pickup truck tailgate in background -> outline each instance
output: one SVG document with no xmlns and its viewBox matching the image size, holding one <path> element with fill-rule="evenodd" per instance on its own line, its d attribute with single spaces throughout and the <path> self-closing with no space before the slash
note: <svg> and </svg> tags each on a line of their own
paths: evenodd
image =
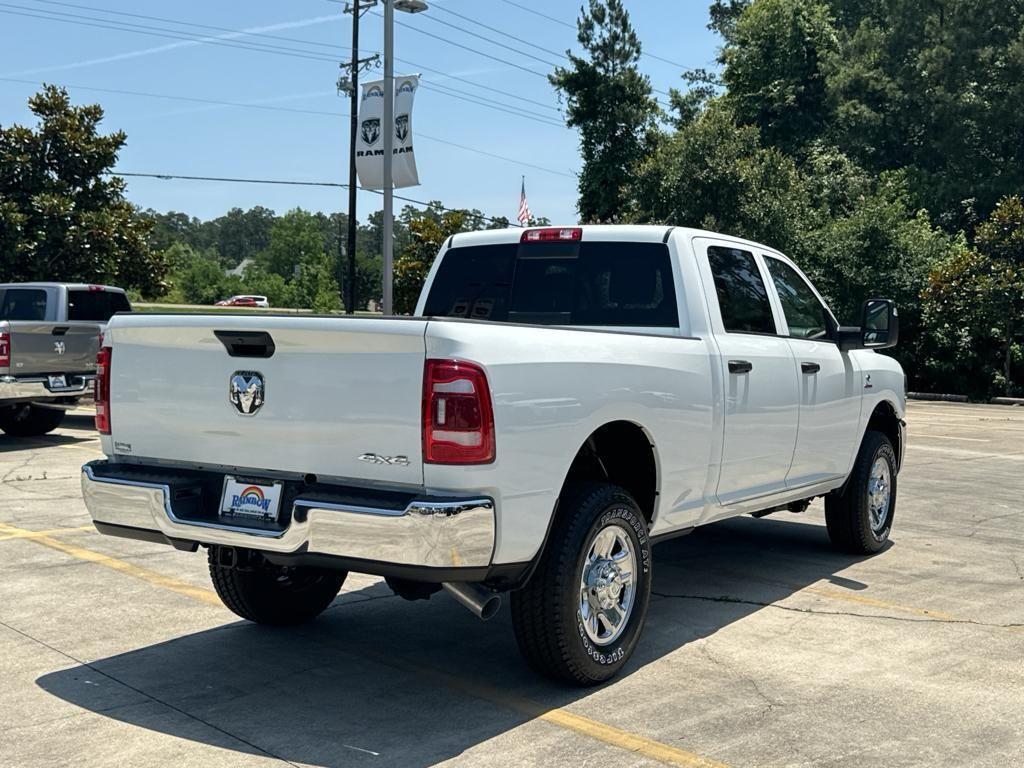
<svg viewBox="0 0 1024 768">
<path fill-rule="evenodd" d="M 112 342 L 111 421 L 115 453 L 178 462 L 273 470 L 386 483 L 422 484 L 421 413 L 425 321 L 366 318 L 239 317 L 126 315 L 113 318 L 108 330 Z M 236 374 L 246 386 L 241 405 L 232 402 L 230 386 Z M 231 333 L 248 334 L 251 342 L 229 353 Z M 273 352 L 268 358 L 264 341 L 272 340 Z M 256 392 L 263 383 L 262 403 Z"/>
<path fill-rule="evenodd" d="M 72 322 L 60 323 L 22 321 L 8 321 L 0 325 L 8 325 L 11 338 L 11 363 L 10 374 L 17 377 L 32 375 L 70 373 L 91 373 L 95 371 L 96 356 L 98 349 L 99 325 L 95 323 Z"/>
</svg>

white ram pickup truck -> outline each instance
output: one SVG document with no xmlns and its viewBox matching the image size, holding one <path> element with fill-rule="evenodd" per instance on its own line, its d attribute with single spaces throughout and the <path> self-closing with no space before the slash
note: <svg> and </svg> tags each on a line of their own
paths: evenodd
<svg viewBox="0 0 1024 768">
<path fill-rule="evenodd" d="M 412 318 L 273 316 L 120 315 L 111 319 L 99 357 L 97 421 L 106 458 L 83 466 L 84 501 L 101 533 L 207 551 L 212 582 L 226 605 L 243 618 L 267 624 L 294 624 L 312 619 L 333 601 L 349 571 L 382 575 L 397 595 L 423 599 L 443 588 L 484 619 L 493 614 L 507 591 L 518 645 L 532 666 L 547 675 L 585 686 L 609 679 L 630 659 L 644 623 L 652 584 L 651 544 L 727 517 L 804 509 L 812 498 L 824 496 L 828 537 L 842 550 L 868 554 L 883 548 L 891 531 L 904 438 L 905 376 L 896 361 L 873 351 L 897 343 L 897 311 L 889 300 L 868 300 L 860 327 L 842 327 L 794 262 L 769 247 L 709 232 L 662 226 L 586 226 L 459 233 L 443 244 Z"/>
</svg>

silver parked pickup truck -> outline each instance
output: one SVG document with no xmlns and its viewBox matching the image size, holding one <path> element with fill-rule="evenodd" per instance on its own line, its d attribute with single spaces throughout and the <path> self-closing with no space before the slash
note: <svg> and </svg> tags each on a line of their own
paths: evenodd
<svg viewBox="0 0 1024 768">
<path fill-rule="evenodd" d="M 21 283 L 17 284 L 0 284 L 0 429 L 12 436 L 28 436 L 45 434 L 58 427 L 67 409 L 75 406 L 83 395 L 90 394 L 96 371 L 96 357 L 104 327 L 115 313 L 132 309 L 123 289 L 99 285 L 47 283 Z"/>
</svg>

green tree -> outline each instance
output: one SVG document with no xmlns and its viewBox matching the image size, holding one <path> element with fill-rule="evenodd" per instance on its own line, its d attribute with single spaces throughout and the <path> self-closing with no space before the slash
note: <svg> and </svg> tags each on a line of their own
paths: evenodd
<svg viewBox="0 0 1024 768">
<path fill-rule="evenodd" d="M 186 303 L 201 305 L 211 305 L 220 300 L 241 291 L 241 281 L 236 277 L 228 276 L 216 259 L 196 253 L 185 245 L 175 246 L 175 253 L 171 254 L 178 266 L 173 275 L 174 294 Z"/>
<path fill-rule="evenodd" d="M 894 353 L 916 386 L 928 376 L 923 370 L 927 330 L 923 323 L 920 295 L 934 266 L 962 252 L 966 246 L 962 238 L 951 236 L 933 225 L 925 211 L 914 211 L 904 175 L 894 172 L 884 175 L 862 196 L 843 202 L 838 211 L 820 216 L 821 225 L 809 234 L 803 250 L 798 257 L 818 288 L 826 295 L 840 322 L 859 325 L 861 304 L 869 298 L 880 297 L 895 299 L 900 313 L 901 341 Z"/>
<path fill-rule="evenodd" d="M 66 90 L 48 85 L 28 103 L 39 122 L 35 129 L 20 126 L 0 127 L 0 279 L 13 281 L 52 280 L 112 283 L 152 296 L 163 292 L 166 264 L 146 244 L 150 225 L 124 197 L 124 179 L 109 175 L 126 140 L 123 131 L 101 136 L 97 130 L 104 114 L 99 105 L 72 106 Z"/>
<path fill-rule="evenodd" d="M 422 215 L 409 220 L 411 240 L 395 262 L 394 307 L 396 314 L 411 314 L 414 310 L 426 278 L 441 247 L 448 236 L 467 230 L 468 211 L 445 212 L 436 217 L 429 210 Z"/>
<path fill-rule="evenodd" d="M 641 163 L 629 188 L 632 201 L 628 219 L 640 223 L 668 223 L 695 226 L 754 239 L 788 252 L 798 248 L 809 216 L 809 196 L 795 163 L 777 150 L 761 148 L 757 127 L 737 127 L 729 109 L 717 101 L 691 123 L 661 140 L 654 152 Z"/>
<path fill-rule="evenodd" d="M 217 252 L 224 266 L 233 268 L 246 259 L 255 257 L 269 247 L 272 236 L 272 229 L 278 221 L 274 211 L 257 205 L 246 212 L 237 207 L 233 208 L 225 215 L 211 222 Z"/>
<path fill-rule="evenodd" d="M 831 22 L 827 6 L 815 0 L 760 0 L 748 7 L 737 19 L 722 54 L 723 69 L 722 80 L 727 89 L 726 97 L 740 123 L 757 125 L 766 143 L 796 155 L 825 131 L 830 119 L 826 77 L 827 68 L 838 49 L 838 36 Z"/>
<path fill-rule="evenodd" d="M 340 297 L 340 292 L 335 273 L 335 260 L 329 255 L 322 252 L 306 256 L 299 266 L 298 274 L 291 286 L 296 304 L 301 307 L 309 308 L 318 313 L 327 313 L 341 310 L 343 306 Z"/>
<path fill-rule="evenodd" d="M 636 66 L 641 53 L 641 45 L 621 0 L 589 0 L 589 10 L 582 11 L 578 23 L 578 40 L 588 55 L 585 59 L 567 51 L 571 64 L 569 68 L 558 67 L 549 79 L 566 100 L 566 124 L 580 131 L 580 147 L 583 164 L 578 183 L 579 195 L 578 207 L 581 219 L 587 222 L 613 222 L 623 217 L 627 204 L 625 191 L 634 163 L 643 155 L 657 112 L 657 104 L 651 97 L 651 86 L 648 78 L 639 72 Z"/>
<path fill-rule="evenodd" d="M 1009 395 L 1024 392 L 1022 378 L 1013 374 L 1024 355 L 1024 201 L 1019 196 L 1005 198 L 998 204 L 990 219 L 977 228 L 975 249 L 958 254 L 938 265 L 932 272 L 923 294 L 926 317 L 934 328 L 942 351 L 934 362 L 940 370 L 972 384 L 973 393 L 984 393 L 991 388 Z"/>
</svg>

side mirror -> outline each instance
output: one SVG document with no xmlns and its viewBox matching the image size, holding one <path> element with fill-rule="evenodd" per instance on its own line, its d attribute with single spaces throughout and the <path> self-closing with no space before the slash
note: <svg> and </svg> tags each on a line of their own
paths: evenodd
<svg viewBox="0 0 1024 768">
<path fill-rule="evenodd" d="M 898 344 L 899 330 L 899 317 L 894 301 L 886 299 L 869 299 L 863 305 L 861 326 L 857 327 L 843 326 L 838 329 L 837 340 L 841 349 L 846 350 L 866 348 L 871 349 L 881 349 L 894 347 Z"/>
</svg>

